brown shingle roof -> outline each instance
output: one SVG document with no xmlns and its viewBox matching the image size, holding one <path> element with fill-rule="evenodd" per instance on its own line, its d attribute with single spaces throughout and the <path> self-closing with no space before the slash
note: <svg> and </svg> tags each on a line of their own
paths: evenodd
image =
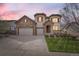
<svg viewBox="0 0 79 59">
<path fill-rule="evenodd" d="M 44 13 L 37 13 L 33 16 L 42 15 L 46 16 L 46 14 Z"/>
<path fill-rule="evenodd" d="M 37 24 L 35 21 L 28 17 L 28 16 L 25 15 L 23 16 L 18 20 L 17 19 L 16 23 L 22 19 L 25 18 L 27 18 L 36 24 Z"/>
<path fill-rule="evenodd" d="M 59 14 L 53 14 L 48 17 L 54 16 L 58 16 L 61 17 L 61 15 Z"/>
</svg>

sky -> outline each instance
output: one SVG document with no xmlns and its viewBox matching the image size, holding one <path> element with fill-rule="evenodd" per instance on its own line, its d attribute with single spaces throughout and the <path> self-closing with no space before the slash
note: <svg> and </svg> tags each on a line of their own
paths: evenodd
<svg viewBox="0 0 79 59">
<path fill-rule="evenodd" d="M 34 14 L 39 13 L 44 13 L 48 16 L 50 16 L 52 14 L 59 14 L 59 10 L 61 10 L 64 6 L 64 4 L 62 3 L 0 3 L 0 19 L 3 20 L 17 20 L 23 16 L 24 15 L 25 15 L 31 18 L 32 19 L 34 19 Z"/>
</svg>

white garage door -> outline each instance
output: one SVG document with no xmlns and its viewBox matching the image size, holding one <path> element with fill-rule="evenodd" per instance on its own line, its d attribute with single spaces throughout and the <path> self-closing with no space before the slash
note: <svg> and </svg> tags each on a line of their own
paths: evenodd
<svg viewBox="0 0 79 59">
<path fill-rule="evenodd" d="M 37 29 L 37 35 L 43 35 L 44 34 L 43 29 Z"/>
<path fill-rule="evenodd" d="M 19 35 L 33 35 L 33 28 L 20 28 L 19 31 Z"/>
</svg>

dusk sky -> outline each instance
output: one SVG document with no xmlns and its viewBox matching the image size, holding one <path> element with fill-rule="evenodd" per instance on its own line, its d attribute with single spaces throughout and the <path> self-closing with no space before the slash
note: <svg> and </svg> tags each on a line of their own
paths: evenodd
<svg viewBox="0 0 79 59">
<path fill-rule="evenodd" d="M 5 3 L 7 4 L 3 3 L 0 3 L 0 18 L 6 20 L 17 20 L 23 16 L 24 15 L 25 15 L 33 19 L 34 19 L 34 14 L 37 13 L 44 13 L 48 16 L 52 14 L 58 14 L 60 9 L 62 9 L 64 5 L 65 4 L 59 3 L 61 4 L 57 3 Z"/>
</svg>

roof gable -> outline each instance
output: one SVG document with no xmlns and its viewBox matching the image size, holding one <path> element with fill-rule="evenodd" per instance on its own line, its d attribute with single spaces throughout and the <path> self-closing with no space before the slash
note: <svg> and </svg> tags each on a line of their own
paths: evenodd
<svg viewBox="0 0 79 59">
<path fill-rule="evenodd" d="M 15 22 L 17 23 L 22 20 L 28 19 L 34 23 L 36 24 L 36 22 L 27 16 L 25 15 L 18 20 Z"/>
<path fill-rule="evenodd" d="M 48 20 L 44 22 L 43 25 L 47 24 L 48 22 L 52 24 L 54 24 L 49 20 Z"/>
</svg>

